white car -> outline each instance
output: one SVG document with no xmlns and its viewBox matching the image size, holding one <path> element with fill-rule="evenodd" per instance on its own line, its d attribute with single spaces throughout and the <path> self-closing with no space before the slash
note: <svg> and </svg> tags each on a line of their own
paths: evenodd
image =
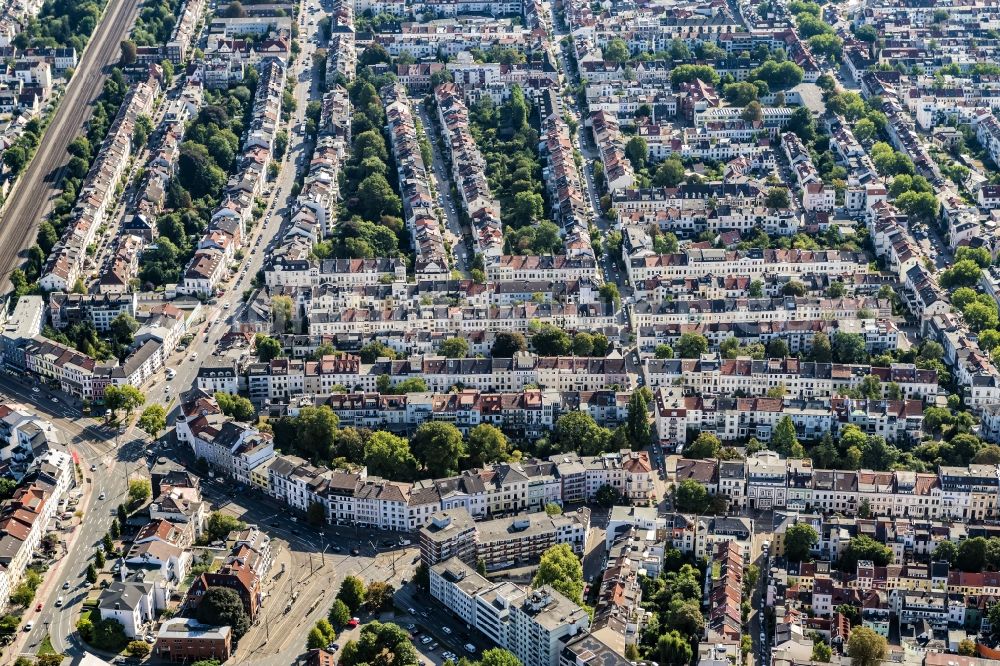
<svg viewBox="0 0 1000 666">
<path fill-rule="evenodd" d="M 106 493 L 102 491 L 99 496 L 98 499 L 102 501 L 106 499 Z"/>
</svg>

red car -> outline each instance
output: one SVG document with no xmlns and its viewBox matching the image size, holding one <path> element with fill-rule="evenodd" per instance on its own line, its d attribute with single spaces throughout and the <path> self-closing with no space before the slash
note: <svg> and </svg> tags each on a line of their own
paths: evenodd
<svg viewBox="0 0 1000 666">
<path fill-rule="evenodd" d="M 356 617 L 352 617 L 348 623 L 347 622 L 347 627 L 350 628 L 354 628 L 358 626 L 359 624 L 359 619 Z"/>
<path fill-rule="evenodd" d="M 42 610 L 43 606 L 43 605 L 40 601 L 36 606 L 36 612 L 40 612 Z"/>
</svg>

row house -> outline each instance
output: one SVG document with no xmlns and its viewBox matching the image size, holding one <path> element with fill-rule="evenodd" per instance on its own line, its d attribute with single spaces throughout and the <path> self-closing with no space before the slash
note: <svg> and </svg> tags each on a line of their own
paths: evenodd
<svg viewBox="0 0 1000 666">
<path fill-rule="evenodd" d="M 387 124 L 391 147 L 396 164 L 405 220 L 412 240 L 415 254 L 415 273 L 427 277 L 449 273 L 448 254 L 435 210 L 435 202 L 430 190 L 427 168 L 422 157 L 416 123 L 405 88 L 400 83 L 384 87 L 380 95 L 386 105 Z"/>
<path fill-rule="evenodd" d="M 442 18 L 450 18 L 465 14 L 488 15 L 495 17 L 510 16 L 521 16 L 523 9 L 523 3 L 519 0 L 419 0 L 410 4 L 410 10 L 417 16 L 429 14 Z"/>
<path fill-rule="evenodd" d="M 735 275 L 745 275 L 758 278 L 768 275 L 787 275 L 792 276 L 822 272 L 838 274 L 849 272 L 869 272 L 869 265 L 863 254 L 844 251 L 826 250 L 819 251 L 797 250 L 751 250 L 740 252 L 709 248 L 705 249 L 691 249 L 680 253 L 627 258 L 627 270 L 631 281 L 638 281 L 658 277 L 662 279 L 673 279 L 700 276 L 710 274 Z"/>
<path fill-rule="evenodd" d="M 320 261 L 306 258 L 295 259 L 279 255 L 269 260 L 264 268 L 265 284 L 269 289 L 285 287 L 300 287 L 326 285 L 348 288 L 377 285 L 384 279 L 406 282 L 406 263 L 399 258 L 345 259 L 327 259 Z"/>
<path fill-rule="evenodd" d="M 635 385 L 636 378 L 623 358 L 541 357 L 521 351 L 512 358 L 480 359 L 450 359 L 438 356 L 418 356 L 408 359 L 380 359 L 370 364 L 363 363 L 356 356 L 325 356 L 318 361 L 282 358 L 249 366 L 247 381 L 250 398 L 256 401 L 279 401 L 303 394 L 330 396 L 338 386 L 373 394 L 378 390 L 378 377 L 385 375 L 392 386 L 409 378 L 420 377 L 434 393 L 447 393 L 455 386 L 487 392 L 506 392 L 523 391 L 531 385 L 558 391 L 600 391 L 615 385 L 626 391 Z"/>
<path fill-rule="evenodd" d="M 609 190 L 631 189 L 635 183 L 635 177 L 630 160 L 625 156 L 625 141 L 619 128 L 617 118 L 613 115 L 600 110 L 591 115 L 589 121 L 595 143 L 598 148 L 604 167 L 606 182 Z"/>
<path fill-rule="evenodd" d="M 696 333 L 705 337 L 708 341 L 711 349 L 715 350 L 724 341 L 733 338 L 743 346 L 754 344 L 766 345 L 773 340 L 783 340 L 792 354 L 810 353 L 816 333 L 822 333 L 831 338 L 837 333 L 859 335 L 865 340 L 865 347 L 868 352 L 874 354 L 898 348 L 899 329 L 890 319 L 860 320 L 843 316 L 836 319 L 806 319 L 792 318 L 786 321 L 706 322 L 667 324 L 655 323 L 637 326 L 637 346 L 642 351 L 652 354 L 658 345 L 667 344 L 674 347 L 684 333 Z"/>
<path fill-rule="evenodd" d="M 615 310 L 606 303 L 591 305 L 529 302 L 517 305 L 488 307 L 433 305 L 416 308 L 403 304 L 381 308 L 346 308 L 342 310 L 332 310 L 325 308 L 313 308 L 308 311 L 309 334 L 317 336 L 359 333 L 363 335 L 402 333 L 420 330 L 431 332 L 448 332 L 459 335 L 480 331 L 496 332 L 514 331 L 529 335 L 537 325 L 549 323 L 569 331 L 610 331 L 617 336 L 619 325 Z"/>
<path fill-rule="evenodd" d="M 936 473 L 920 473 L 902 470 L 888 472 L 814 469 L 808 459 L 784 459 L 770 451 L 764 451 L 743 461 L 679 460 L 674 473 L 674 482 L 692 478 L 704 485 L 710 494 L 723 494 L 737 507 L 817 511 L 855 516 L 865 507 L 871 515 L 909 520 L 938 519 L 980 520 L 996 514 L 996 490 L 999 484 L 997 465 L 970 465 L 966 467 L 940 467 Z M 930 553 L 936 544 L 929 541 L 920 547 L 911 536 L 899 541 L 906 552 Z"/>
<path fill-rule="evenodd" d="M 738 325 L 744 323 L 751 326 L 782 323 L 839 320 L 857 320 L 860 314 L 872 313 L 867 319 L 881 318 L 885 320 L 892 315 L 890 300 L 871 297 L 814 298 L 808 297 L 777 297 L 756 299 L 748 298 L 667 301 L 655 306 L 643 301 L 635 304 L 629 309 L 633 326 L 640 328 L 661 325 L 700 324 L 704 325 L 721 324 Z"/>
<path fill-rule="evenodd" d="M 49 309 L 52 325 L 55 329 L 64 329 L 72 324 L 86 321 L 91 323 L 98 332 L 108 332 L 113 320 L 122 315 L 136 317 L 137 294 L 125 294 L 117 296 L 105 294 L 83 294 L 54 292 L 49 295 Z"/>
<path fill-rule="evenodd" d="M 782 385 L 788 397 L 799 398 L 831 397 L 857 386 L 865 376 L 872 375 L 879 379 L 884 397 L 889 381 L 897 384 L 903 397 L 925 401 L 939 393 L 936 371 L 919 369 L 911 364 L 891 364 L 888 368 L 859 364 L 840 364 L 804 362 L 794 358 L 754 360 L 749 358 L 723 359 L 714 354 L 707 354 L 698 359 L 644 359 L 647 385 L 654 388 L 676 386 L 693 395 L 731 395 L 738 392 L 748 395 L 762 395 Z"/>
<path fill-rule="evenodd" d="M 527 256 L 518 255 L 503 255 L 495 260 L 486 262 L 487 280 L 496 281 L 547 280 L 558 281 L 565 281 L 587 279 L 598 279 L 599 274 L 596 259 L 592 257 L 582 257 L 578 258 L 561 255 Z"/>
<path fill-rule="evenodd" d="M 357 65 L 357 53 L 355 43 L 355 36 L 352 28 L 353 21 L 346 25 L 342 25 L 338 22 L 336 26 L 332 26 L 332 32 L 327 51 L 328 55 L 325 75 L 328 89 L 339 81 L 346 84 L 351 82 L 354 78 Z"/>
<path fill-rule="evenodd" d="M 801 440 L 817 440 L 826 432 L 836 432 L 847 425 L 855 425 L 867 434 L 881 436 L 887 440 L 903 443 L 917 441 L 921 434 L 923 407 L 919 400 L 856 400 L 841 398 L 804 400 L 760 397 L 733 398 L 725 397 L 682 396 L 662 388 L 657 391 L 655 421 L 660 440 L 665 444 L 680 446 L 692 440 L 700 432 L 709 432 L 726 442 L 744 441 L 751 437 L 769 443 L 777 422 L 788 416 Z"/>
<path fill-rule="evenodd" d="M 402 23 L 399 32 L 377 34 L 375 39 L 393 58 L 406 53 L 419 60 L 436 58 L 440 55 L 451 56 L 474 49 L 487 51 L 494 47 L 512 49 L 522 52 L 530 51 L 544 39 L 544 31 L 533 31 L 514 25 L 508 20 L 495 20 L 483 18 L 463 18 L 443 23 Z"/>
<path fill-rule="evenodd" d="M 550 88 L 544 91 L 539 109 L 542 133 L 539 150 L 547 162 L 543 174 L 550 196 L 553 218 L 562 228 L 565 256 L 568 260 L 589 262 L 596 259 L 590 237 L 589 226 L 594 210 L 577 165 L 573 139 L 562 112 L 559 99 L 554 89 Z"/>
<path fill-rule="evenodd" d="M 11 592 L 19 583 L 29 563 L 58 510 L 58 504 L 71 485 L 75 484 L 71 455 L 56 449 L 50 449 L 37 459 L 11 497 L 0 505 L 0 579 L 0 607 L 6 607 Z"/>
<path fill-rule="evenodd" d="M 477 254 L 486 257 L 499 257 L 503 250 L 503 233 L 499 204 L 493 196 L 486 175 L 486 163 L 469 129 L 469 115 L 458 86 L 454 84 L 442 84 L 434 90 L 439 122 L 444 134 L 445 144 L 449 148 L 452 179 L 456 185 L 466 211 L 474 226 L 473 243 Z"/>
<path fill-rule="evenodd" d="M 255 199 L 264 192 L 267 168 L 273 157 L 273 148 L 281 116 L 280 107 L 284 84 L 285 67 L 281 60 L 268 56 L 258 64 L 259 77 L 238 168 L 225 187 L 220 205 L 214 210 L 207 230 L 198 244 L 199 249 L 182 272 L 182 278 L 176 289 L 179 294 L 208 296 L 214 294 L 217 286 L 228 272 L 229 262 L 246 237 Z"/>
<path fill-rule="evenodd" d="M 138 117 L 151 113 L 160 85 L 151 77 L 148 81 L 138 83 L 128 91 L 81 187 L 73 213 L 62 237 L 51 250 L 38 283 L 48 291 L 72 291 L 78 279 L 82 278 L 88 256 L 88 248 L 95 241 L 98 231 L 103 225 L 110 206 L 116 198 L 118 184 L 128 164 L 133 148 L 133 130 Z"/>
</svg>

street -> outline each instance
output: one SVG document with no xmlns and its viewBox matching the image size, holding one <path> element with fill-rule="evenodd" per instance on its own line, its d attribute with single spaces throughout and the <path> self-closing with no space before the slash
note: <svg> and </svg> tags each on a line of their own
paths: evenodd
<svg viewBox="0 0 1000 666">
<path fill-rule="evenodd" d="M 82 496 L 77 509 L 84 512 L 80 524 L 61 537 L 72 541 L 67 554 L 46 572 L 32 605 L 24 614 L 25 620 L 33 620 L 34 626 L 30 632 L 20 632 L 9 653 L 20 651 L 34 654 L 48 632 L 54 648 L 73 657 L 84 654 L 74 633 L 79 608 L 89 588 L 85 580 L 86 569 L 95 548 L 110 526 L 118 505 L 124 502 L 127 494 L 127 475 L 134 475 L 142 468 L 139 459 L 144 447 L 132 445 L 115 449 L 114 431 L 93 423 L 60 398 L 59 404 L 50 401 L 55 394 L 42 387 L 36 394 L 30 385 L 0 374 L 0 397 L 6 402 L 20 402 L 34 408 L 39 415 L 51 421 L 66 437 L 68 447 L 78 452 L 83 473 Z M 64 598 L 64 605 L 58 609 L 54 603 L 61 594 Z M 119 437 L 120 441 L 132 442 L 130 432 Z M 70 582 L 70 590 L 62 591 L 64 581 Z M 42 604 L 41 613 L 33 610 L 37 602 Z M 104 500 L 97 498 L 101 492 L 107 494 Z M 98 466 L 95 472 L 90 471 L 91 464 Z"/>
<path fill-rule="evenodd" d="M 465 236 L 457 206 L 465 206 L 461 200 L 456 201 L 452 194 L 450 174 L 440 150 L 440 131 L 436 118 L 432 118 L 428 113 L 424 104 L 415 99 L 413 105 L 417 112 L 431 146 L 432 160 L 431 170 L 432 182 L 438 197 L 438 204 L 447 223 L 447 231 L 446 238 L 451 246 L 451 252 L 455 267 L 465 277 L 469 277 L 469 255 L 465 241 Z"/>
</svg>

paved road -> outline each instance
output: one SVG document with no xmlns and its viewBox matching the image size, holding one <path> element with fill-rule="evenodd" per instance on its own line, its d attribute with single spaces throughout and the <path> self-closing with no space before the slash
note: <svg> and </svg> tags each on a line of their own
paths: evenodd
<svg viewBox="0 0 1000 666">
<path fill-rule="evenodd" d="M 168 413 L 175 404 L 178 393 L 182 393 L 195 386 L 199 367 L 213 355 L 221 338 L 232 329 L 243 308 L 242 297 L 244 291 L 251 288 L 254 277 L 261 268 L 285 221 L 292 211 L 295 200 L 291 193 L 298 171 L 307 169 L 311 145 L 299 130 L 304 120 L 308 101 L 322 98 L 317 77 L 312 76 L 312 57 L 317 47 L 312 38 L 318 34 L 318 23 L 308 24 L 309 19 L 318 20 L 321 14 L 304 11 L 302 15 L 303 22 L 300 26 L 301 51 L 290 73 L 296 77 L 295 95 L 298 107 L 288 123 L 289 143 L 282 169 L 265 199 L 268 205 L 263 218 L 251 231 L 244 250 L 245 256 L 240 271 L 221 286 L 227 291 L 214 304 L 207 306 L 205 320 L 190 331 L 195 334 L 187 350 L 177 351 L 166 361 L 165 366 L 176 370 L 176 377 L 167 381 L 165 371 L 158 373 L 145 389 L 147 403 L 158 402 L 168 406 Z M 307 7 L 320 7 L 318 0 L 309 0 Z"/>
<path fill-rule="evenodd" d="M 125 433 L 119 441 L 131 443 L 116 449 L 113 432 L 86 418 L 66 402 L 62 394 L 51 393 L 43 387 L 36 394 L 30 384 L 0 374 L 0 394 L 4 399 L 24 403 L 41 416 L 50 420 L 66 439 L 67 445 L 79 453 L 84 476 L 83 497 L 77 509 L 83 511 L 83 518 L 71 535 L 60 533 L 62 539 L 73 539 L 68 552 L 43 576 L 43 583 L 32 606 L 24 615 L 24 619 L 34 621 L 35 627 L 25 636 L 20 633 L 21 651 L 35 653 L 46 633 L 50 634 L 53 647 L 75 658 L 82 656 L 83 652 L 75 636 L 71 637 L 79 610 L 78 606 L 86 596 L 85 572 L 95 547 L 109 528 L 117 506 L 124 501 L 127 487 L 126 474 L 138 472 L 137 460 L 142 448 L 131 444 L 134 438 Z M 56 608 L 55 601 L 62 595 L 66 604 L 61 608 Z M 38 602 L 42 602 L 42 611 L 37 613 L 34 609 Z M 70 588 L 63 591 L 62 586 L 65 581 L 70 581 Z M 105 500 L 98 499 L 101 492 L 106 494 Z M 91 465 L 97 465 L 96 471 L 90 472 Z M 57 397 L 59 403 L 52 403 L 52 397 Z"/>
<path fill-rule="evenodd" d="M 118 61 L 120 43 L 129 33 L 139 4 L 138 0 L 109 0 L 106 11 L 85 51 L 35 155 L 28 167 L 17 182 L 0 217 L 0 288 L 8 288 L 10 272 L 20 264 L 19 254 L 35 243 L 38 225 L 51 206 L 52 200 L 61 190 L 57 189 L 58 175 L 67 160 L 66 147 L 79 133 L 92 111 L 92 104 L 100 94 L 110 65 Z"/>
<path fill-rule="evenodd" d="M 464 206 L 460 199 L 452 198 L 450 172 L 441 153 L 439 139 L 441 133 L 436 117 L 431 117 L 423 103 L 418 99 L 410 100 L 418 114 L 431 146 L 432 164 L 428 165 L 433 183 L 438 195 L 437 203 L 442 210 L 446 220 L 451 251 L 455 266 L 467 278 L 469 274 L 469 255 L 461 222 L 457 212 L 457 206 Z"/>
</svg>

